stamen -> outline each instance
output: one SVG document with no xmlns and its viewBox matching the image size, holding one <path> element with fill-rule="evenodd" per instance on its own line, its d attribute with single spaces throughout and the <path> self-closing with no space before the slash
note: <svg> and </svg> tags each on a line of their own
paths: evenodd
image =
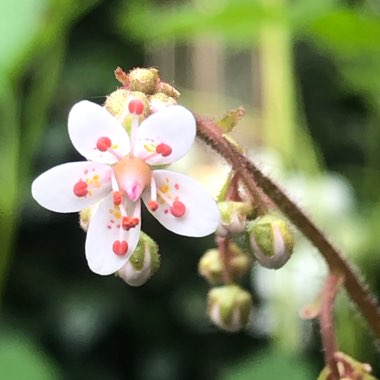
<svg viewBox="0 0 380 380">
<path fill-rule="evenodd" d="M 128 245 L 127 241 L 123 240 L 122 241 L 118 240 L 115 240 L 112 247 L 114 254 L 116 254 L 118 256 L 122 256 L 126 254 L 128 250 Z"/>
<path fill-rule="evenodd" d="M 158 145 L 157 144 L 156 151 L 157 153 L 163 155 L 161 156 L 166 157 L 168 156 L 172 153 L 172 149 L 169 145 L 162 143 Z"/>
<path fill-rule="evenodd" d="M 80 180 L 74 185 L 73 190 L 74 194 L 78 197 L 83 197 L 87 195 L 88 193 L 88 184 L 85 182 L 81 180 Z"/>
<path fill-rule="evenodd" d="M 158 202 L 153 200 L 150 200 L 148 203 L 148 208 L 153 212 L 157 210 L 159 206 Z"/>
<path fill-rule="evenodd" d="M 129 102 L 128 107 L 129 111 L 131 114 L 140 115 L 144 112 L 144 103 L 139 99 L 134 99 Z"/>
<path fill-rule="evenodd" d="M 125 216 L 122 219 L 122 225 L 123 229 L 128 231 L 132 228 L 136 227 L 140 222 L 139 218 L 135 217 L 131 217 Z"/>
<path fill-rule="evenodd" d="M 104 152 L 108 150 L 112 145 L 112 142 L 110 138 L 106 137 L 102 137 L 97 140 L 96 146 L 98 150 Z"/>
<path fill-rule="evenodd" d="M 171 214 L 176 217 L 181 217 L 185 214 L 186 210 L 186 208 L 184 204 L 182 202 L 178 201 L 174 201 L 172 206 L 170 209 Z"/>
<path fill-rule="evenodd" d="M 123 195 L 121 191 L 114 191 L 113 194 L 113 202 L 115 206 L 119 206 L 122 202 L 123 198 Z"/>
</svg>

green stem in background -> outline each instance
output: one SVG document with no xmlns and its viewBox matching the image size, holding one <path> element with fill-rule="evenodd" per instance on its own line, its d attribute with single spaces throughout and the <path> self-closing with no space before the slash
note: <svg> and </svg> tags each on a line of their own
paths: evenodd
<svg viewBox="0 0 380 380">
<path fill-rule="evenodd" d="M 23 194 L 28 187 L 32 155 L 40 139 L 43 128 L 46 122 L 47 111 L 57 84 L 65 48 L 64 38 L 61 38 L 41 56 L 41 62 L 36 66 L 30 86 L 30 92 L 17 97 L 13 90 L 3 91 L 5 95 L 0 103 L 4 108 L 1 113 L 4 126 L 0 145 L 2 154 L 1 167 L 2 179 L 2 190 L 0 194 L 0 240 L 1 244 L 0 261 L 0 300 L 2 297 L 10 264 L 14 238 L 16 231 L 17 221 L 22 203 L 19 199 L 24 199 Z M 23 99 L 25 103 L 23 117 L 21 122 L 20 112 L 21 108 L 16 99 Z M 13 89 L 19 86 L 13 84 Z"/>
<path fill-rule="evenodd" d="M 11 256 L 14 232 L 17 218 L 17 206 L 21 203 L 18 197 L 19 186 L 18 182 L 19 174 L 19 139 L 20 133 L 19 112 L 20 106 L 17 100 L 19 98 L 11 84 L 2 82 L 1 84 L 2 88 L 0 92 L 0 109 L 2 128 L 0 143 L 1 160 L 0 161 L 0 179 L 1 183 L 0 200 L 0 300 L 3 292 Z"/>
<path fill-rule="evenodd" d="M 228 141 L 223 136 L 221 131 L 213 120 L 205 117 L 196 116 L 198 136 L 203 140 L 229 162 L 244 184 L 248 192 L 256 191 L 257 187 L 261 188 L 265 193 L 290 220 L 315 246 L 324 258 L 332 272 L 336 273 L 344 278 L 344 286 L 349 296 L 356 305 L 364 318 L 368 323 L 377 338 L 380 338 L 380 308 L 375 298 L 369 291 L 367 286 L 357 275 L 343 256 L 331 243 L 319 229 L 305 214 L 285 193 L 285 192 L 260 170 L 254 163 L 250 161 L 242 154 Z"/>
<path fill-rule="evenodd" d="M 270 21 L 263 22 L 259 36 L 259 56 L 261 88 L 262 118 L 263 127 L 262 132 L 264 146 L 272 147 L 281 154 L 281 158 L 286 167 L 297 168 L 311 174 L 319 174 L 319 167 L 314 148 L 309 135 L 305 130 L 297 116 L 296 94 L 293 67 L 293 48 L 291 28 L 286 22 Z M 273 10 L 277 7 L 280 13 L 287 5 L 287 0 L 261 0 L 262 4 Z M 297 146 L 297 154 L 294 153 L 294 146 Z M 299 161 L 300 154 L 303 158 Z"/>
<path fill-rule="evenodd" d="M 66 49 L 66 39 L 60 36 L 48 50 L 41 55 L 41 60 L 36 66 L 33 75 L 31 79 L 30 90 L 27 95 L 24 109 L 23 122 L 23 133 L 21 137 L 21 141 L 23 160 L 29 164 L 39 144 L 44 126 L 46 126 L 48 110 L 57 87 L 58 82 L 62 67 L 64 54 Z M 29 177 L 30 165 L 25 165 L 20 168 L 20 180 L 24 182 L 29 182 Z"/>
</svg>

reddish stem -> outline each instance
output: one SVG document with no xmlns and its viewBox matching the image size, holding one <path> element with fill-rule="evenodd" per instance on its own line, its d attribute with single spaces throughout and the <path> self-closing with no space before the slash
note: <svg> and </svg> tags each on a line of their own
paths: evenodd
<svg viewBox="0 0 380 380">
<path fill-rule="evenodd" d="M 322 291 L 321 300 L 321 307 L 319 317 L 322 341 L 324 349 L 325 359 L 326 365 L 328 365 L 330 372 L 329 380 L 339 380 L 340 376 L 335 355 L 337 351 L 337 343 L 334 331 L 333 314 L 333 308 L 335 299 L 343 279 L 337 273 L 330 273 L 327 278 Z"/>
<path fill-rule="evenodd" d="M 232 283 L 232 279 L 230 271 L 230 258 L 229 243 L 229 239 L 223 237 L 217 236 L 215 240 L 217 245 L 221 260 L 223 264 L 223 283 L 228 284 Z"/>
<path fill-rule="evenodd" d="M 260 196 L 262 190 L 278 207 L 318 249 L 326 261 L 331 271 L 338 273 L 345 279 L 344 285 L 350 297 L 357 306 L 361 313 L 368 323 L 377 338 L 380 338 L 380 308 L 375 298 L 368 290 L 367 286 L 354 272 L 347 261 L 316 226 L 286 194 L 271 179 L 267 177 L 251 162 L 233 146 L 230 142 L 226 140 L 218 127 L 213 120 L 207 118 L 196 116 L 198 132 L 198 136 L 215 150 L 230 163 L 234 171 L 239 175 L 247 190 L 259 203 L 261 199 Z M 267 209 L 266 205 L 261 201 L 260 205 L 262 210 Z"/>
</svg>

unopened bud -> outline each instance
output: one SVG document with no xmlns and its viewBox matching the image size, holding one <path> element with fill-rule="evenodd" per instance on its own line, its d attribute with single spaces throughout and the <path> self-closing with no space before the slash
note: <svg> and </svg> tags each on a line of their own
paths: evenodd
<svg viewBox="0 0 380 380">
<path fill-rule="evenodd" d="M 141 286 L 157 271 L 160 265 L 160 258 L 158 252 L 158 245 L 146 234 L 140 231 L 140 238 L 137 247 L 128 261 L 116 274 L 124 280 L 128 284 L 132 286 Z"/>
<path fill-rule="evenodd" d="M 236 285 L 227 285 L 211 289 L 208 294 L 208 314 L 213 323 L 222 329 L 231 332 L 236 332 L 244 328 L 248 323 L 252 307 L 252 299 L 250 294 Z"/>
<path fill-rule="evenodd" d="M 79 223 L 81 228 L 86 232 L 87 232 L 90 222 L 91 219 L 94 213 L 98 206 L 97 203 L 96 205 L 83 209 L 79 212 Z"/>
<path fill-rule="evenodd" d="M 129 82 L 128 84 L 130 91 L 138 91 L 142 92 L 147 95 L 154 94 L 156 91 L 157 86 L 159 82 L 159 74 L 157 69 L 153 68 L 145 69 L 147 68 L 135 68 L 128 73 Z"/>
<path fill-rule="evenodd" d="M 293 234 L 287 221 L 281 217 L 273 215 L 265 215 L 247 224 L 247 229 L 249 244 L 252 251 L 258 262 L 264 267 L 272 269 L 279 269 L 287 262 L 291 255 L 293 250 L 294 242 Z"/>
<path fill-rule="evenodd" d="M 154 113 L 162 109 L 172 105 L 176 105 L 177 103 L 175 99 L 161 92 L 159 92 L 149 97 L 149 102 L 150 110 L 153 114 Z"/>
<path fill-rule="evenodd" d="M 224 264 L 218 249 L 211 249 L 206 251 L 200 260 L 198 268 L 200 274 L 212 284 L 218 284 L 223 282 Z M 245 275 L 251 267 L 252 263 L 252 259 L 246 254 L 242 252 L 236 244 L 233 243 L 228 246 L 229 261 L 228 266 L 229 274 L 233 280 L 235 280 Z"/>
<path fill-rule="evenodd" d="M 241 233 L 245 231 L 247 219 L 247 216 L 252 213 L 252 208 L 247 204 L 242 202 L 228 201 L 218 202 L 218 205 L 221 217 L 221 220 L 216 232 L 216 234 L 223 237 L 236 235 Z"/>
</svg>

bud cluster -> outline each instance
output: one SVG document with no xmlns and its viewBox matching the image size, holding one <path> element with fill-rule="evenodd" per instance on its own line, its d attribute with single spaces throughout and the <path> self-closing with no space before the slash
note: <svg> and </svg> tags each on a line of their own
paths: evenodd
<svg viewBox="0 0 380 380">
<path fill-rule="evenodd" d="M 115 116 L 123 118 L 123 123 L 126 129 L 130 128 L 131 120 L 123 117 L 123 112 L 132 99 L 138 99 L 142 101 L 144 105 L 144 113 L 140 116 L 142 119 L 163 108 L 171 105 L 175 105 L 180 94 L 175 88 L 160 80 L 158 70 L 154 68 L 138 68 L 132 69 L 129 73 L 125 73 L 119 66 L 115 71 L 116 79 L 124 85 L 112 93 L 108 96 L 104 105 L 109 112 Z"/>
<path fill-rule="evenodd" d="M 212 285 L 225 284 L 209 290 L 208 303 L 208 313 L 212 322 L 219 327 L 227 331 L 234 332 L 242 329 L 248 324 L 252 306 L 251 295 L 235 283 L 251 270 L 254 261 L 266 268 L 279 269 L 286 263 L 292 254 L 294 242 L 292 232 L 288 223 L 282 216 L 272 212 L 257 216 L 251 203 L 243 201 L 239 191 L 238 180 L 232 172 L 228 177 L 219 197 L 218 203 L 221 219 L 216 232 L 217 248 L 209 249 L 200 259 L 198 269 L 200 274 Z"/>
</svg>

